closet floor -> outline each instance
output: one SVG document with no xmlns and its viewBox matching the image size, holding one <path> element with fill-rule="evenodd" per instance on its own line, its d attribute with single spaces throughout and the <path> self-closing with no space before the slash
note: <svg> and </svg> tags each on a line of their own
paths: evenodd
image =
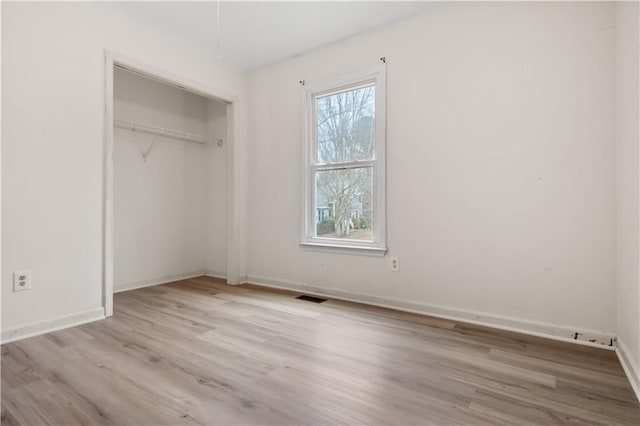
<svg viewBox="0 0 640 426">
<path fill-rule="evenodd" d="M 197 424 L 323 425 L 328 424 L 468 425 L 565 424 L 640 425 L 640 406 L 613 351 L 554 341 L 457 322 L 334 300 L 318 303 L 295 299 L 298 294 L 246 285 L 233 287 L 215 279 L 204 277 L 115 294 L 113 318 L 2 345 L 2 425 L 44 425 L 99 424 L 164 425 Z"/>
</svg>

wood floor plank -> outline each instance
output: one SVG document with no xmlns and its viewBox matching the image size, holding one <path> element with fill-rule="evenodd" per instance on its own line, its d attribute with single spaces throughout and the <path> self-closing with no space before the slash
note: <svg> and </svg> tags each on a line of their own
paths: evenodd
<svg viewBox="0 0 640 426">
<path fill-rule="evenodd" d="M 113 318 L 2 345 L 2 425 L 217 425 L 331 425 L 335 424 L 398 425 L 545 425 L 549 424 L 640 425 L 640 406 L 613 351 L 571 344 L 447 320 L 331 299 L 321 305 L 295 299 L 298 293 L 249 285 L 228 286 L 221 280 L 201 277 L 115 294 Z"/>
</svg>

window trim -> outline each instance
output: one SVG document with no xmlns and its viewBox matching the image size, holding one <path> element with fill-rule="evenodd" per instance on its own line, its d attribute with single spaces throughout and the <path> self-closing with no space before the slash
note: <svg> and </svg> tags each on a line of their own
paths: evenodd
<svg viewBox="0 0 640 426">
<path fill-rule="evenodd" d="M 304 131 L 303 140 L 303 185 L 302 189 L 303 209 L 301 246 L 308 249 L 338 253 L 383 256 L 387 253 L 386 240 L 386 70 L 383 63 L 377 66 L 338 78 L 306 84 L 303 91 Z M 373 241 L 364 241 L 345 239 L 315 237 L 315 214 L 314 210 L 315 180 L 313 174 L 315 170 L 325 170 L 343 166 L 343 162 L 338 166 L 330 163 L 316 164 L 315 133 L 315 99 L 348 89 L 365 86 L 369 83 L 375 84 L 375 160 L 352 161 L 345 164 L 352 165 L 373 166 L 373 224 L 374 230 Z"/>
</svg>

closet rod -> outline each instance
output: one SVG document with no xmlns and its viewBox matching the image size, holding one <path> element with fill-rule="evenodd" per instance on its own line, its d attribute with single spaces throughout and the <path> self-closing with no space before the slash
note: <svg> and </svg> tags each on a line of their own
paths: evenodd
<svg viewBox="0 0 640 426">
<path fill-rule="evenodd" d="M 212 139 L 177 130 L 173 130 L 151 125 L 143 124 L 125 120 L 115 119 L 114 124 L 115 127 L 151 134 L 158 136 L 164 136 L 188 142 L 192 142 L 202 144 L 207 144 L 213 141 Z"/>
</svg>

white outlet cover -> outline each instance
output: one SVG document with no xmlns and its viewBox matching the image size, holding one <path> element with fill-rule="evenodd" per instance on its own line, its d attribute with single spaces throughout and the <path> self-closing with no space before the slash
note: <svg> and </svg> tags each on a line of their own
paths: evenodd
<svg viewBox="0 0 640 426">
<path fill-rule="evenodd" d="M 30 271 L 15 271 L 13 274 L 13 291 L 15 292 L 29 290 L 31 287 L 31 276 Z"/>
<path fill-rule="evenodd" d="M 399 257 L 390 257 L 390 268 L 392 272 L 396 272 L 400 270 L 400 268 Z"/>
</svg>

